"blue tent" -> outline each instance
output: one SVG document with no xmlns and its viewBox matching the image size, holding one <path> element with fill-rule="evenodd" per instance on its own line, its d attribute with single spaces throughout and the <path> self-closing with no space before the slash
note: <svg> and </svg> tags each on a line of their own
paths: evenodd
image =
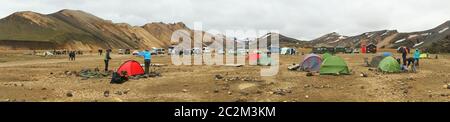
<svg viewBox="0 0 450 122">
<path fill-rule="evenodd" d="M 383 56 L 385 57 L 392 56 L 394 55 L 390 52 L 383 52 Z"/>
</svg>

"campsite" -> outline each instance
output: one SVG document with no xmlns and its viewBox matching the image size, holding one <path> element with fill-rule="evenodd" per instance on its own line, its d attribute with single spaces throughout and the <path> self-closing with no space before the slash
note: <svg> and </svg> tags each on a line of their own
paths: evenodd
<svg viewBox="0 0 450 122">
<path fill-rule="evenodd" d="M 382 52 L 388 52 L 395 57 L 401 56 L 395 49 L 384 49 L 375 54 L 363 54 L 355 53 L 330 55 L 326 56 L 322 54 L 312 55 L 298 53 L 294 55 L 280 55 L 280 67 L 277 75 L 269 77 L 263 77 L 259 75 L 261 67 L 267 67 L 251 65 L 234 66 L 183 65 L 179 66 L 172 65 L 170 55 L 155 55 L 152 59 L 151 71 L 158 75 L 142 78 L 132 78 L 121 84 L 110 84 L 111 76 L 101 71 L 96 71 L 103 68 L 103 57 L 95 53 L 86 53 L 77 57 L 77 61 L 69 61 L 65 55 L 46 56 L 28 55 L 26 50 L 10 50 L 0 51 L 0 65 L 2 77 L 0 77 L 0 101 L 49 102 L 154 102 L 162 101 L 167 102 L 282 102 L 334 102 L 338 101 L 353 102 L 446 102 L 450 101 L 450 89 L 448 89 L 449 80 L 450 54 L 439 54 L 439 58 L 435 60 L 435 54 L 429 54 L 430 59 L 422 59 L 416 73 L 411 72 L 403 73 L 390 73 L 376 71 L 377 67 L 390 68 L 394 59 L 378 59 L 381 66 L 368 67 L 363 59 L 368 58 L 369 62 L 378 55 L 389 55 Z M 314 64 L 319 58 L 327 58 L 322 63 L 327 65 L 328 69 L 335 69 L 333 64 L 340 64 L 341 73 L 336 75 L 321 75 L 324 68 L 305 67 L 312 72 L 290 70 L 287 68 L 293 64 L 301 64 L 303 60 L 307 60 L 306 65 Z M 120 55 L 116 53 L 111 54 L 110 68 L 116 70 L 123 64 L 135 67 L 143 63 L 143 58 L 132 55 Z M 93 73 L 94 75 L 82 78 L 81 72 Z M 298 52 L 310 52 L 312 49 L 298 49 Z M 132 72 L 141 73 L 141 69 Z M 260 58 L 257 54 L 254 58 Z M 326 70 L 325 74 L 331 70 Z"/>
<path fill-rule="evenodd" d="M 158 17 L 138 23 L 128 20 L 119 21 L 103 16 L 95 11 L 62 8 L 48 13 L 42 11 L 22 11 L 27 9 L 19 9 L 5 12 L 0 20 L 0 101 L 63 102 L 93 101 L 106 102 L 112 101 L 123 102 L 157 101 L 172 102 L 291 102 L 325 102 L 330 101 L 365 102 L 428 101 L 433 102 L 450 101 L 449 77 L 450 59 L 450 20 L 432 28 L 428 24 L 425 31 L 415 30 L 406 31 L 390 30 L 378 30 L 386 27 L 382 26 L 352 31 L 353 35 L 344 31 L 328 33 L 342 27 L 330 27 L 327 23 L 320 27 L 334 28 L 316 32 L 303 28 L 298 24 L 289 25 L 290 29 L 277 31 L 278 26 L 274 26 L 274 30 L 267 28 L 266 23 L 247 29 L 252 24 L 243 24 L 230 29 L 236 31 L 235 35 L 230 35 L 225 32 L 212 33 L 209 29 L 227 30 L 231 28 L 218 29 L 216 24 L 200 26 L 203 22 L 197 23 L 181 18 L 176 21 L 163 21 Z M 195 64 L 196 59 L 205 58 L 201 54 L 212 54 L 227 57 L 242 57 L 246 59 L 246 64 L 235 63 L 222 65 L 205 65 L 206 61 L 198 60 L 201 65 Z M 193 57 L 194 65 L 177 65 L 172 56 Z M 410 69 L 399 63 L 414 62 L 421 57 L 419 65 Z M 262 75 L 261 69 L 271 69 L 278 66 L 274 75 Z M 237 22 L 219 22 L 230 27 Z M 240 29 L 251 30 L 252 34 L 241 33 Z M 284 22 L 269 22 L 280 24 L 285 26 Z M 273 20 L 264 18 L 255 18 L 259 20 Z M 346 23 L 351 26 L 356 23 Z M 123 15 L 131 15 L 131 12 Z M 273 55 L 279 54 L 279 58 Z M 244 22 L 252 23 L 257 21 Z M 195 28 L 198 23 L 199 28 Z"/>
</svg>

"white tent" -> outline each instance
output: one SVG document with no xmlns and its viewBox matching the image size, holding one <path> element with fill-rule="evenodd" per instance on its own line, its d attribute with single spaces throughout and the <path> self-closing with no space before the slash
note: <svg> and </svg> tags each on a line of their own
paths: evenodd
<svg viewBox="0 0 450 122">
<path fill-rule="evenodd" d="M 280 54 L 285 55 L 294 55 L 296 51 L 294 50 L 296 49 L 285 47 L 283 48 L 281 48 Z"/>
<path fill-rule="evenodd" d="M 132 53 L 132 55 L 138 55 L 139 53 L 139 51 L 138 50 L 134 50 Z"/>
<path fill-rule="evenodd" d="M 53 56 L 54 54 L 49 51 L 45 51 L 47 52 L 44 52 L 44 56 Z"/>
</svg>

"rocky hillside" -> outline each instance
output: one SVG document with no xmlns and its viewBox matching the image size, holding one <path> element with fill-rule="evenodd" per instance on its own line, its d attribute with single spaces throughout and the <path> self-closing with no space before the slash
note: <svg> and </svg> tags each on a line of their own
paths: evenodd
<svg viewBox="0 0 450 122">
<path fill-rule="evenodd" d="M 279 46 L 282 47 L 306 47 L 310 46 L 309 42 L 308 41 L 304 41 L 289 37 L 285 36 L 281 34 L 278 34 L 279 38 Z M 267 40 L 269 42 L 268 46 L 270 46 L 270 42 L 273 35 L 278 33 L 266 33 L 268 34 L 261 36 L 263 37 L 258 38 L 258 40 Z"/>
<path fill-rule="evenodd" d="M 312 40 L 311 43 L 316 46 L 335 46 L 354 47 L 358 47 L 363 43 L 368 44 L 372 43 L 374 44 L 378 44 L 378 47 L 385 47 L 390 45 L 389 40 L 391 40 L 399 33 L 395 30 L 384 30 L 380 31 L 368 32 L 358 35 L 354 36 L 347 36 L 341 35 L 335 32 L 328 34 L 325 35 L 316 39 Z"/>
<path fill-rule="evenodd" d="M 416 32 L 404 33 L 399 32 L 396 30 L 384 30 L 380 31 L 368 32 L 358 35 L 354 36 L 349 36 L 341 35 L 335 32 L 331 33 L 310 41 L 311 45 L 318 46 L 334 46 L 355 47 L 359 47 L 363 43 L 368 44 L 372 43 L 377 45 L 380 48 L 396 48 L 400 46 L 407 46 L 413 48 L 419 48 L 428 50 L 431 52 L 450 52 L 450 40 L 449 42 L 450 32 L 449 28 L 450 26 L 450 21 L 448 21 L 443 24 L 439 26 L 429 30 Z"/>
<path fill-rule="evenodd" d="M 113 23 L 85 12 L 77 10 L 62 10 L 55 13 L 45 15 L 29 11 L 19 12 L 15 13 L 0 20 L 0 49 L 67 49 L 88 50 L 102 48 L 114 48 L 112 49 L 122 48 L 141 49 L 155 47 L 166 47 L 178 42 L 171 42 L 171 35 L 175 30 L 183 29 L 192 34 L 193 30 L 189 29 L 183 22 L 170 24 L 160 23 L 150 23 L 143 26 L 134 26 L 124 23 Z"/>
<path fill-rule="evenodd" d="M 430 30 L 416 32 L 408 33 L 402 33 L 397 36 L 393 41 L 393 47 L 396 47 L 404 45 L 415 48 L 423 48 L 428 50 L 432 52 L 450 52 L 450 21 L 448 21 Z"/>
</svg>

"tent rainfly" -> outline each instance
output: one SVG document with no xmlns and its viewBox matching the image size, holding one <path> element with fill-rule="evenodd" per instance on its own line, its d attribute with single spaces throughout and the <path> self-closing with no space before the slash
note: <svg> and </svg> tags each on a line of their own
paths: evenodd
<svg viewBox="0 0 450 122">
<path fill-rule="evenodd" d="M 349 69 L 346 62 L 340 57 L 336 56 L 332 56 L 325 59 L 324 60 L 320 69 L 320 74 L 323 75 L 349 75 L 350 73 Z"/>
</svg>

